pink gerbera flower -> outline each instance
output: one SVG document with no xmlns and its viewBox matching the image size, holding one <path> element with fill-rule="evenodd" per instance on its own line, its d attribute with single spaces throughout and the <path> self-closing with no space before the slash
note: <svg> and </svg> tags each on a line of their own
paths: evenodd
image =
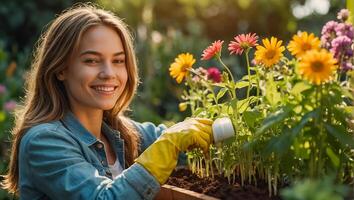
<svg viewBox="0 0 354 200">
<path fill-rule="evenodd" d="M 257 41 L 258 37 L 255 33 L 252 34 L 250 33 L 246 34 L 241 34 L 234 37 L 234 41 L 231 41 L 230 45 L 229 43 L 228 49 L 230 52 L 230 54 L 237 54 L 241 55 L 243 52 L 243 51 L 253 47 L 257 45 Z"/>
<path fill-rule="evenodd" d="M 208 77 L 209 80 L 210 78 L 213 82 L 217 83 L 221 82 L 221 73 L 219 69 L 215 67 L 211 67 L 207 69 Z"/>
<path fill-rule="evenodd" d="M 200 59 L 204 60 L 208 60 L 219 54 L 220 54 L 222 46 L 222 45 L 224 41 L 218 40 L 214 42 L 213 41 L 212 45 L 211 45 L 204 50 L 202 54 L 202 58 Z"/>
</svg>

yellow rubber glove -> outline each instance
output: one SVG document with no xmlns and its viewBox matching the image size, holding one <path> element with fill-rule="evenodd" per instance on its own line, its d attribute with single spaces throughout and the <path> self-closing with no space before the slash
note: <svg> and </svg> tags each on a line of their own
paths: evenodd
<svg viewBox="0 0 354 200">
<path fill-rule="evenodd" d="M 195 147 L 200 147 L 205 153 L 207 152 L 212 139 L 212 130 L 211 126 L 214 121 L 207 119 L 195 118 L 191 118 L 182 122 L 178 123 L 163 131 L 162 135 L 139 156 L 135 161 L 140 164 L 150 172 L 159 182 L 161 184 L 165 183 L 168 178 L 177 164 L 178 155 L 180 151 L 185 151 L 188 149 Z"/>
</svg>

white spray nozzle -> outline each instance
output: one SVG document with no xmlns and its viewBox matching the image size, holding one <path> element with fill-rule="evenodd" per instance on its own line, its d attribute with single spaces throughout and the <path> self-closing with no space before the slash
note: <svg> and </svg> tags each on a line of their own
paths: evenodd
<svg viewBox="0 0 354 200">
<path fill-rule="evenodd" d="M 214 139 L 214 143 L 217 143 L 234 136 L 235 132 L 232 122 L 229 117 L 222 117 L 224 118 L 219 118 L 214 121 L 212 125 L 213 135 Z"/>
</svg>

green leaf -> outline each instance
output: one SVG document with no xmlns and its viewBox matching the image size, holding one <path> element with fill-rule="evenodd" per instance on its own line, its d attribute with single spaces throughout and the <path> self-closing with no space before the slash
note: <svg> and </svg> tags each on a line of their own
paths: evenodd
<svg viewBox="0 0 354 200">
<path fill-rule="evenodd" d="M 249 104 L 248 105 L 249 99 L 241 99 L 243 100 L 239 100 L 237 103 L 237 108 L 239 113 L 243 113 L 247 108 Z"/>
<path fill-rule="evenodd" d="M 224 96 L 227 91 L 227 89 L 226 88 L 222 88 L 222 90 L 221 88 L 217 95 L 216 99 L 218 100 Z"/>
<path fill-rule="evenodd" d="M 347 132 L 345 127 L 339 125 L 335 125 L 325 124 L 325 127 L 328 132 L 329 133 L 336 138 L 337 138 L 340 143 L 344 146 L 348 145 L 350 148 L 354 148 L 354 144 L 353 135 L 346 134 L 349 132 Z"/>
<path fill-rule="evenodd" d="M 352 92 L 345 88 L 342 88 L 342 91 L 343 95 L 353 100 L 354 100 L 354 96 Z"/>
<path fill-rule="evenodd" d="M 251 75 L 249 76 L 251 77 L 247 76 L 249 75 L 247 74 L 243 76 L 241 80 L 246 80 L 248 84 L 248 82 L 249 78 L 251 79 L 251 80 L 256 78 L 256 75 L 255 74 Z"/>
<path fill-rule="evenodd" d="M 257 101 L 258 98 L 254 96 L 251 96 L 248 98 L 237 101 L 237 108 L 239 113 L 244 113 L 242 112 L 246 111 L 250 104 L 251 104 Z"/>
<path fill-rule="evenodd" d="M 262 116 L 261 112 L 257 111 L 247 111 L 243 112 L 243 117 L 246 123 L 249 127 L 254 128 L 255 122 Z"/>
<path fill-rule="evenodd" d="M 277 103 L 281 101 L 281 96 L 279 92 L 277 90 L 277 86 L 272 77 L 270 77 L 266 84 L 265 91 L 266 91 L 265 94 L 266 98 L 270 104 L 273 107 L 277 105 Z"/>
<path fill-rule="evenodd" d="M 349 114 L 354 113 L 354 106 L 346 106 L 345 108 L 344 106 L 344 111 Z"/>
<path fill-rule="evenodd" d="M 205 112 L 205 110 L 204 109 L 199 107 L 199 108 L 196 109 L 194 113 L 195 116 L 197 116 L 203 112 Z"/>
<path fill-rule="evenodd" d="M 288 131 L 283 131 L 284 133 L 276 137 L 272 137 L 269 141 L 264 149 L 261 153 L 262 155 L 267 157 L 268 156 L 273 152 L 277 152 L 279 154 L 286 153 L 289 148 L 291 144 L 289 140 L 288 139 L 290 136 L 290 132 Z M 288 130 L 287 126 L 286 129 L 287 130 Z"/>
<path fill-rule="evenodd" d="M 240 81 L 236 83 L 235 87 L 239 89 L 249 86 L 249 82 L 244 81 Z"/>
<path fill-rule="evenodd" d="M 301 130 L 311 118 L 317 118 L 319 115 L 319 109 L 314 109 L 316 110 L 313 110 L 307 113 L 303 116 L 298 124 L 299 125 L 294 126 L 292 129 L 292 134 L 295 135 L 301 131 Z"/>
<path fill-rule="evenodd" d="M 296 96 L 297 95 L 302 94 L 300 93 L 306 90 L 311 88 L 311 86 L 310 85 L 306 83 L 301 81 L 301 82 L 296 83 L 292 89 L 291 89 L 290 93 Z"/>
<path fill-rule="evenodd" d="M 213 95 L 214 97 L 213 93 L 209 93 L 209 95 L 208 93 L 206 97 L 209 99 L 213 99 L 214 98 Z"/>
<path fill-rule="evenodd" d="M 347 113 L 345 108 L 337 107 L 335 107 L 335 108 L 331 110 L 334 115 L 335 120 L 343 124 L 347 124 L 347 118 L 349 118 L 351 113 Z"/>
<path fill-rule="evenodd" d="M 0 112 L 0 122 L 2 122 L 6 120 L 6 116 L 5 112 L 1 111 Z"/>
<path fill-rule="evenodd" d="M 289 129 L 288 127 L 284 127 L 280 135 L 276 137 L 273 137 L 267 145 L 264 151 L 264 155 L 268 155 L 272 152 L 275 152 L 279 154 L 279 155 L 283 155 L 285 153 L 289 150 L 291 145 L 296 137 L 301 131 L 306 124 L 311 120 L 309 119 L 315 118 L 317 117 L 319 113 L 319 109 L 316 109 L 305 114 L 301 119 L 293 128 Z"/>
<path fill-rule="evenodd" d="M 264 119 L 263 124 L 260 128 L 256 133 L 257 134 L 258 134 L 262 133 L 266 131 L 274 125 L 282 121 L 286 118 L 291 114 L 291 110 L 293 110 L 289 107 L 282 107 L 281 109 Z"/>
<path fill-rule="evenodd" d="M 338 168 L 340 163 L 340 161 L 338 157 L 333 151 L 330 147 L 327 147 L 326 149 L 326 153 L 335 167 Z"/>
</svg>

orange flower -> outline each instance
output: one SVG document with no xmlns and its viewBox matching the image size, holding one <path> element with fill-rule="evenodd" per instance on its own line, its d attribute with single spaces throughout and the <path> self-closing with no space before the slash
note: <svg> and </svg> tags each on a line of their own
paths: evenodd
<svg viewBox="0 0 354 200">
<path fill-rule="evenodd" d="M 307 80 L 313 84 L 319 85 L 324 82 L 326 82 L 332 79 L 334 74 L 337 67 L 336 63 L 337 63 L 336 59 L 334 59 L 332 54 L 326 50 L 324 49 L 320 49 L 322 50 L 311 50 L 306 52 L 303 56 L 299 64 L 299 68 L 298 72 L 302 75 L 303 78 Z"/>
<path fill-rule="evenodd" d="M 291 54 L 295 56 L 296 58 L 300 58 L 308 51 L 314 49 L 320 49 L 320 42 L 319 38 L 315 37 L 315 36 L 313 33 L 309 34 L 306 32 L 301 32 L 296 35 L 293 36 L 292 40 L 287 47 Z"/>
<path fill-rule="evenodd" d="M 275 64 L 279 62 L 279 61 L 283 56 L 282 52 L 285 50 L 285 46 L 281 46 L 282 42 L 282 41 L 272 36 L 270 41 L 268 38 L 262 40 L 263 44 L 263 46 L 259 45 L 255 48 L 257 49 L 255 53 L 255 59 L 257 63 L 261 63 L 265 65 L 266 67 L 270 67 Z"/>
<path fill-rule="evenodd" d="M 176 79 L 177 83 L 181 83 L 185 76 L 189 73 L 189 69 L 192 68 L 192 67 L 196 60 L 194 58 L 192 54 L 186 53 L 181 53 L 183 54 L 179 54 L 177 58 L 175 58 L 175 62 L 171 64 L 169 69 L 170 73 L 171 76 Z"/>
</svg>

